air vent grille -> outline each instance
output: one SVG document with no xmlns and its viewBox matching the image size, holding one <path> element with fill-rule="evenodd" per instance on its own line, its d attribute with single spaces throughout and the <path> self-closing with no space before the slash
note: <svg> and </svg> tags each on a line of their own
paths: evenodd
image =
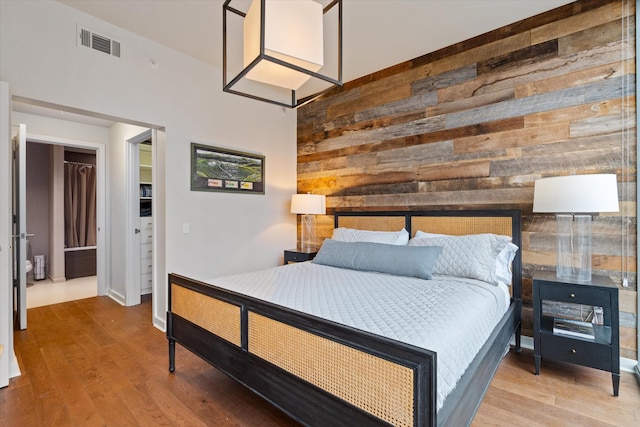
<svg viewBox="0 0 640 427">
<path fill-rule="evenodd" d="M 94 34 L 92 36 L 92 47 L 95 49 L 108 54 L 111 54 L 111 40 L 107 38 L 99 36 L 100 35 Z"/>
<path fill-rule="evenodd" d="M 78 46 L 87 47 L 120 58 L 121 50 L 121 43 L 106 36 L 94 32 L 85 28 L 78 27 Z"/>
</svg>

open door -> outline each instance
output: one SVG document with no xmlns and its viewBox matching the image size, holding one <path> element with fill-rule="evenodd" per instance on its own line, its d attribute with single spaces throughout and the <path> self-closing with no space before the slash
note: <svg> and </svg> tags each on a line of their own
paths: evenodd
<svg viewBox="0 0 640 427">
<path fill-rule="evenodd" d="M 27 277 L 26 266 L 27 253 L 26 212 L 26 126 L 20 123 L 18 132 L 13 141 L 13 226 L 14 248 L 13 252 L 14 280 L 14 308 L 15 316 L 14 323 L 19 329 L 23 330 L 27 328 L 26 296 Z"/>
<path fill-rule="evenodd" d="M 126 306 L 141 304 L 141 295 L 152 294 L 153 282 L 153 228 L 152 205 L 152 144 L 154 131 L 149 129 L 127 140 L 128 150 L 127 158 L 128 168 L 128 208 L 127 213 L 130 232 L 126 241 L 128 254 L 128 284 L 126 290 Z"/>
</svg>

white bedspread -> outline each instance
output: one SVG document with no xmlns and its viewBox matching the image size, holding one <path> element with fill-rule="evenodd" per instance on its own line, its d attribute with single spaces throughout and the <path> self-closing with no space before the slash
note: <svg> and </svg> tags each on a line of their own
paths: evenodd
<svg viewBox="0 0 640 427">
<path fill-rule="evenodd" d="M 305 262 L 253 272 L 210 279 L 208 283 L 339 323 L 437 352 L 437 407 L 440 407 L 509 306 L 509 293 L 506 286 L 495 286 L 477 280 L 448 277 L 439 277 L 429 280 L 337 268 Z"/>
</svg>

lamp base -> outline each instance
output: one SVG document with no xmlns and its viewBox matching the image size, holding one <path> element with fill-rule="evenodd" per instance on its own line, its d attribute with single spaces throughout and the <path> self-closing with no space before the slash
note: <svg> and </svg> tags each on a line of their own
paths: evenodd
<svg viewBox="0 0 640 427">
<path fill-rule="evenodd" d="M 592 274 L 592 261 L 591 240 L 592 232 L 591 228 L 592 224 L 592 219 L 591 215 L 582 215 L 556 214 L 557 240 L 557 264 L 556 275 L 559 278 L 576 282 L 590 282 Z"/>
<path fill-rule="evenodd" d="M 316 247 L 315 224 L 315 215 L 307 214 L 303 214 L 301 217 L 301 249 L 308 250 L 312 249 Z"/>
</svg>

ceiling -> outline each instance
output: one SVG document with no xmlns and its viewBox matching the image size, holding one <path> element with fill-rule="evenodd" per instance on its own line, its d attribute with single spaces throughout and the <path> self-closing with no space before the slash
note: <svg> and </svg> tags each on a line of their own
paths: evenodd
<svg viewBox="0 0 640 427">
<path fill-rule="evenodd" d="M 568 3 L 573 0 L 343 0 L 343 67 L 344 81 L 349 81 L 399 63 L 408 60 Z M 218 67 L 222 68 L 222 0 L 57 0 L 62 3 L 103 20 Z M 243 6 L 249 0 L 233 0 L 231 5 Z M 319 0 L 323 5 L 329 0 Z"/>
<path fill-rule="evenodd" d="M 520 20 L 572 2 L 566 0 L 343 0 L 343 81 L 347 82 Z M 222 69 L 222 9 L 224 0 L 56 0 L 61 3 Z M 34 114 L 60 118 L 62 112 L 41 106 L 14 102 L 14 110 Z M 113 122 L 96 118 L 87 121 L 82 115 L 65 113 L 65 119 L 109 127 Z M 231 5 L 245 11 L 250 0 L 232 0 Z M 329 0 L 317 0 L 325 6 Z"/>
</svg>

